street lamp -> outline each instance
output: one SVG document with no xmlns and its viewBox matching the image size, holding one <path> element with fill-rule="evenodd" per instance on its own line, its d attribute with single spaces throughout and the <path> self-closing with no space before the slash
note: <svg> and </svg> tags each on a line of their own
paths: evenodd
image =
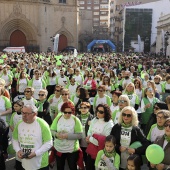
<svg viewBox="0 0 170 170">
<path fill-rule="evenodd" d="M 165 44 L 165 58 L 167 54 L 167 48 L 169 44 L 169 42 L 168 42 L 170 34 L 169 31 L 166 31 L 165 36 L 164 34 Z"/>
</svg>

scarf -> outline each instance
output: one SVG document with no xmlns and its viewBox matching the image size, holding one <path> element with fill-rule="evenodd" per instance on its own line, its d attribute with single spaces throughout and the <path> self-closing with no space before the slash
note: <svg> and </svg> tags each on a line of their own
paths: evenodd
<svg viewBox="0 0 170 170">
<path fill-rule="evenodd" d="M 17 112 L 17 115 L 21 115 L 21 112 Z"/>
<path fill-rule="evenodd" d="M 37 105 L 38 111 L 39 112 L 43 112 L 43 105 L 46 100 L 46 99 L 42 101 L 39 101 Z"/>
<path fill-rule="evenodd" d="M 168 142 L 169 144 L 170 140 L 170 136 L 164 135 L 165 140 L 169 141 Z"/>
<path fill-rule="evenodd" d="M 164 126 L 159 126 L 157 123 L 157 127 L 159 130 L 163 130 L 164 128 Z"/>
<path fill-rule="evenodd" d="M 127 92 L 127 95 L 131 95 L 135 93 L 133 92 Z"/>
<path fill-rule="evenodd" d="M 86 114 L 81 114 L 81 118 L 83 119 L 87 119 L 90 114 L 88 111 Z"/>
<path fill-rule="evenodd" d="M 105 148 L 104 147 L 104 151 L 103 149 L 105 155 L 107 156 L 105 157 L 112 158 L 110 157 L 115 157 L 116 153 L 114 149 L 112 152 L 107 152 Z"/>
<path fill-rule="evenodd" d="M 127 124 L 123 123 L 121 124 L 124 128 L 128 128 L 132 126 L 132 124 Z"/>
</svg>

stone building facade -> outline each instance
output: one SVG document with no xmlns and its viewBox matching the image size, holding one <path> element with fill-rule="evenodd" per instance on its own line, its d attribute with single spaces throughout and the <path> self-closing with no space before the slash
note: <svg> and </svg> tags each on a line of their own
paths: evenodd
<svg viewBox="0 0 170 170">
<path fill-rule="evenodd" d="M 156 53 L 163 52 L 165 54 L 167 55 L 165 56 L 170 56 L 170 14 L 165 15 L 161 16 L 157 24 L 157 31 L 156 46 Z M 168 44 L 166 44 L 166 40 L 165 35 L 168 32 L 169 35 L 168 36 L 167 34 L 168 38 L 167 40 Z"/>
<path fill-rule="evenodd" d="M 0 50 L 8 46 L 25 46 L 27 51 L 47 51 L 47 47 L 53 47 L 53 43 L 51 41 L 50 37 L 57 35 L 55 34 L 60 34 L 59 41 L 59 52 L 67 46 L 71 46 L 78 47 L 78 33 L 79 19 L 78 15 L 79 13 L 77 4 L 77 0 L 0 0 Z"/>
</svg>

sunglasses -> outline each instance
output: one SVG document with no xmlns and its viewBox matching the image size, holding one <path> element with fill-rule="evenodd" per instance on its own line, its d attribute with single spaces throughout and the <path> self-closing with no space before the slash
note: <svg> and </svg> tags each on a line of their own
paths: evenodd
<svg viewBox="0 0 170 170">
<path fill-rule="evenodd" d="M 24 93 L 30 93 L 32 91 L 24 91 Z"/>
<path fill-rule="evenodd" d="M 105 90 L 98 90 L 98 92 L 103 92 Z"/>
<path fill-rule="evenodd" d="M 123 118 L 124 117 L 128 117 L 129 118 L 133 116 L 130 114 L 122 113 Z"/>
<path fill-rule="evenodd" d="M 89 76 L 87 77 L 91 77 L 93 76 Z"/>
<path fill-rule="evenodd" d="M 127 101 L 122 100 L 118 100 L 118 103 L 122 103 L 123 104 L 127 102 Z"/>
<path fill-rule="evenodd" d="M 64 112 L 64 114 L 72 114 L 72 112 Z"/>
<path fill-rule="evenodd" d="M 87 109 L 87 107 L 79 107 L 82 109 Z"/>
<path fill-rule="evenodd" d="M 60 92 L 60 90 L 55 90 L 56 92 Z"/>
<path fill-rule="evenodd" d="M 38 96 L 44 96 L 46 94 L 38 94 Z"/>
<path fill-rule="evenodd" d="M 170 124 L 165 124 L 164 126 L 165 128 L 168 127 L 170 128 Z"/>
<path fill-rule="evenodd" d="M 67 96 L 69 94 L 60 94 L 63 96 Z"/>
<path fill-rule="evenodd" d="M 100 110 L 97 110 L 95 111 L 101 114 L 104 114 L 104 111 Z"/>
</svg>

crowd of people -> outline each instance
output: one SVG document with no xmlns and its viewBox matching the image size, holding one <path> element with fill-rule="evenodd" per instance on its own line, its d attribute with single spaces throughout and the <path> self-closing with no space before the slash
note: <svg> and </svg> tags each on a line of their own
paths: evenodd
<svg viewBox="0 0 170 170">
<path fill-rule="evenodd" d="M 66 160 L 70 170 L 140 170 L 143 163 L 147 163 L 148 169 L 166 170 L 170 169 L 170 63 L 169 59 L 162 57 L 158 57 L 148 54 L 122 53 L 81 53 L 76 56 L 71 53 L 62 53 L 57 55 L 53 53 L 1 53 L 0 66 L 0 158 L 0 169 L 5 170 L 5 162 L 12 146 L 16 154 L 16 161 L 15 166 L 16 170 L 47 170 L 56 164 L 57 170 L 64 170 Z M 147 147 L 153 143 L 157 144 L 163 148 L 165 156 L 161 163 L 155 164 L 146 160 L 145 155 Z M 9 131 L 13 133 L 9 138 Z M 136 143 L 140 145 L 136 147 L 133 147 Z M 9 141 L 13 144 L 8 146 Z"/>
</svg>

